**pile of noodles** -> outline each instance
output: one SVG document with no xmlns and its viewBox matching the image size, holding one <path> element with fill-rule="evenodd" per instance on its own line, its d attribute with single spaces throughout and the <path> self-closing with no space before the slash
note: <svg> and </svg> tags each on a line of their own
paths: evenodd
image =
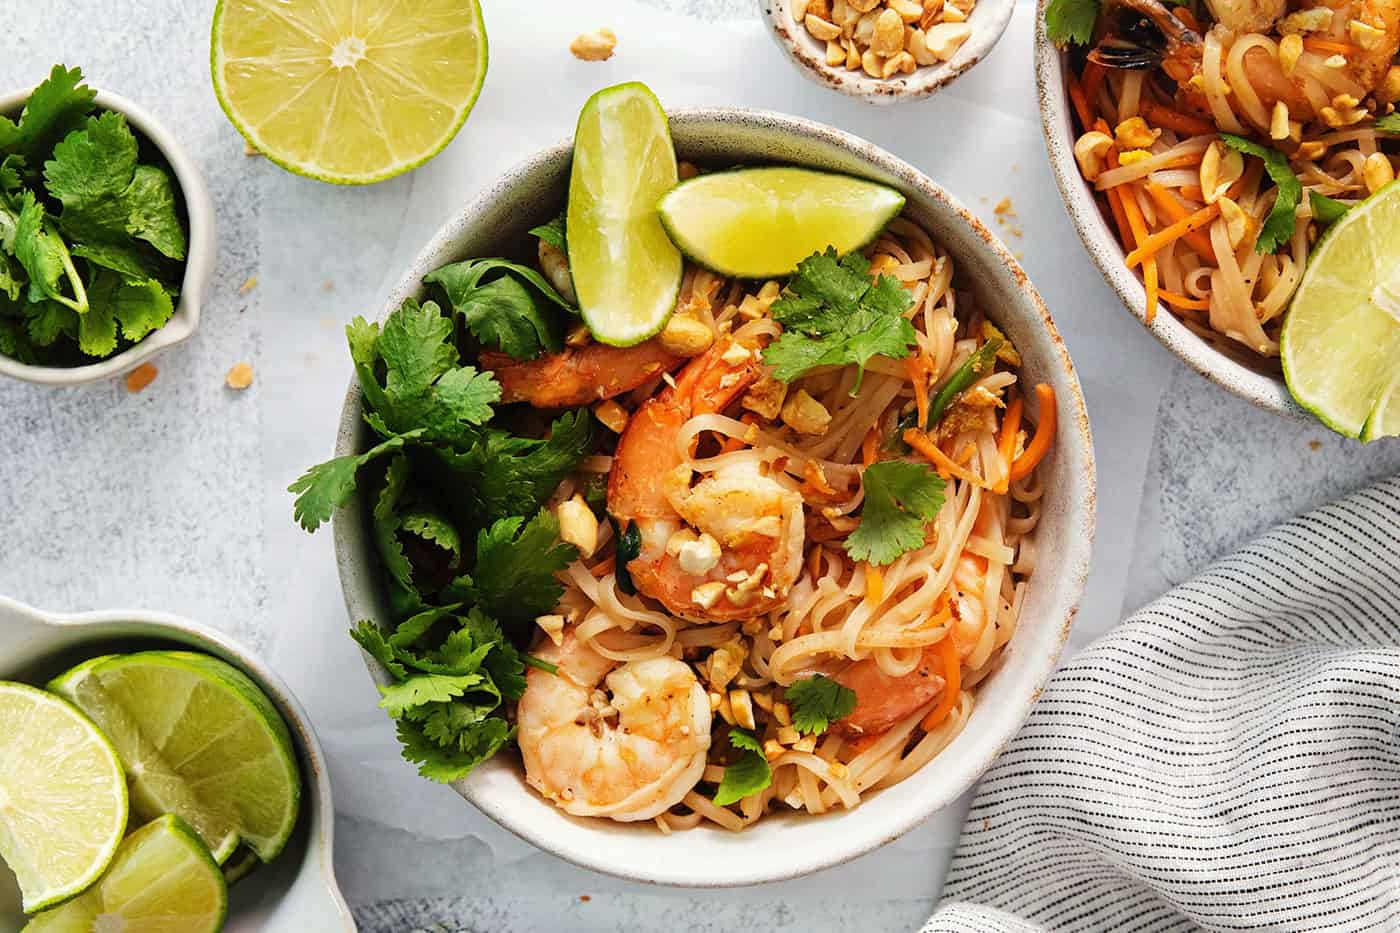
<svg viewBox="0 0 1400 933">
<path fill-rule="evenodd" d="M 1028 576 L 1036 566 L 1033 532 L 1039 519 L 1042 490 L 1035 472 L 1009 485 L 995 430 L 967 429 L 943 442 L 958 455 L 958 473 L 947 480 L 946 503 L 931 525 L 925 546 L 880 569 L 876 587 L 866 564 L 849 559 L 841 544 L 861 503 L 859 475 L 870 434 L 881 449 L 896 432 L 895 422 L 914 402 L 907 361 L 872 360 L 855 395 L 855 366 L 813 372 L 795 384 L 822 402 L 832 414 L 829 430 L 818 436 L 795 436 L 776 423 L 747 424 L 722 414 L 699 414 L 683 425 L 677 443 L 700 476 L 729 462 L 759 459 L 784 485 L 803 494 L 808 519 L 803 571 L 779 609 L 750 622 L 696 623 L 675 617 L 618 588 L 611 530 L 605 526 L 595 555 L 568 568 L 561 609 L 575 626 L 575 635 L 605 657 L 621 662 L 670 655 L 690 663 L 710 693 L 717 717 L 733 726 L 733 713 L 706 677 L 715 651 L 735 649 L 743 664 L 726 686 L 771 698 L 752 707 L 759 740 L 772 739 L 782 727 L 770 700 L 776 689 L 814 671 L 834 672 L 853 659 L 873 658 L 889 676 L 908 674 L 926 649 L 952 632 L 961 655 L 956 694 L 937 697 L 880 735 L 853 741 L 835 729 L 820 737 L 811 752 L 788 748 L 770 760 L 774 779 L 765 791 L 723 808 L 695 789 L 685 797 L 683 813 L 668 812 L 655 820 L 664 832 L 693 827 L 704 819 L 738 831 L 779 805 L 818 814 L 835 806 L 854 807 L 868 791 L 899 782 L 927 763 L 961 731 L 973 708 L 975 686 L 988 672 L 1015 630 Z M 982 342 L 981 315 L 954 288 L 954 263 L 920 227 L 898 218 L 867 252 L 877 268 L 897 277 L 913 295 L 910 317 L 929 370 L 925 391 L 935 391 Z M 716 329 L 742 337 L 777 336 L 781 327 L 767 315 L 750 320 L 738 312 L 746 290 L 692 268 L 686 274 L 679 305 Z M 985 388 L 1004 402 L 1018 390 L 1015 373 L 988 371 L 970 390 Z M 727 742 L 714 741 L 702 781 L 718 784 Z M 607 473 L 611 459 L 602 455 L 585 461 L 584 471 Z M 744 438 L 746 447 L 726 453 L 716 452 L 724 438 Z M 559 488 L 556 500 L 570 496 L 583 475 Z M 623 400 L 638 405 L 651 387 Z M 757 294 L 776 296 L 775 282 Z"/>
<path fill-rule="evenodd" d="M 1161 132 L 1147 160 L 1107 169 L 1095 180 L 1127 251 L 1207 207 L 1199 176 L 1202 158 L 1221 131 L 1249 136 L 1288 154 L 1291 167 L 1304 188 L 1292 237 L 1269 255 L 1256 252 L 1260 232 L 1278 194 L 1259 158 L 1245 158 L 1246 170 L 1227 193 L 1252 221 L 1248 233 L 1233 247 L 1223 214 L 1171 242 L 1142 262 L 1149 323 L 1161 299 L 1191 330 L 1231 356 L 1268 371 L 1276 371 L 1281 323 L 1320 231 L 1314 219 L 1309 191 L 1352 204 L 1371 193 L 1361 169 L 1368 156 L 1381 151 L 1385 135 L 1374 128 L 1374 118 L 1393 110 L 1393 104 L 1379 104 L 1358 81 L 1357 47 L 1347 38 L 1353 3 L 1335 4 L 1330 27 L 1308 34 L 1289 77 L 1280 61 L 1281 33 L 1235 33 L 1211 22 L 1198 0 L 1174 9 L 1173 15 L 1203 35 L 1198 80 L 1183 90 L 1170 74 L 1172 62 L 1152 70 L 1113 70 L 1089 61 L 1069 83 L 1081 129 L 1112 132 L 1123 121 L 1139 115 Z M 1316 115 L 1354 98 L 1350 124 L 1333 128 L 1325 120 L 1293 121 L 1286 139 L 1272 136 L 1274 88 L 1291 86 Z M 1115 145 L 1108 159 L 1113 167 L 1121 148 Z M 1400 162 L 1387 152 L 1393 170 Z"/>
</svg>

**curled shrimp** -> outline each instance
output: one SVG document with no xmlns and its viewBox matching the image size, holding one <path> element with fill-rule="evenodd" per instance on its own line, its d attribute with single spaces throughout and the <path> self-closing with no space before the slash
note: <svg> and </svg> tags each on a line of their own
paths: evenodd
<svg viewBox="0 0 1400 933">
<path fill-rule="evenodd" d="M 689 666 L 671 656 L 616 664 L 577 639 L 568 628 L 559 647 L 545 640 L 535 655 L 558 666 L 557 675 L 533 668 L 527 673 L 527 687 L 517 706 L 518 742 L 530 785 L 569 814 L 627 821 L 651 819 L 676 805 L 700 780 L 706 764 L 712 716 L 706 692 Z"/>
<path fill-rule="evenodd" d="M 586 405 L 630 391 L 674 369 L 684 359 L 665 350 L 657 339 L 653 338 L 633 347 L 616 347 L 595 343 L 566 348 L 559 353 L 547 354 L 533 360 L 518 361 L 501 352 L 482 352 L 479 357 L 481 367 L 492 372 L 502 389 L 502 403 L 525 402 L 537 408 L 562 408 Z"/>
<path fill-rule="evenodd" d="M 885 732 L 895 724 L 935 699 L 943 689 L 944 680 L 940 673 L 943 665 L 937 644 L 925 646 L 914 670 L 902 676 L 892 676 L 884 672 L 873 657 L 857 661 L 837 673 L 833 679 L 856 693 L 857 703 L 853 712 L 837 723 L 840 730 L 850 736 L 875 735 Z"/>
<path fill-rule="evenodd" d="M 698 620 L 724 621 L 757 617 L 781 604 L 801 570 L 804 533 L 803 497 L 783 484 L 756 458 L 724 462 L 692 486 L 694 475 L 680 447 L 680 429 L 693 416 L 722 411 L 761 376 L 756 346 L 744 346 L 749 352 L 742 364 L 724 361 L 736 339 L 727 336 L 685 366 L 676 382 L 640 406 L 620 438 L 609 479 L 608 510 L 615 518 L 638 529 L 641 550 L 626 566 L 638 591 L 663 603 L 672 613 Z M 720 548 L 708 567 L 684 566 L 676 544 L 707 534 Z"/>
</svg>

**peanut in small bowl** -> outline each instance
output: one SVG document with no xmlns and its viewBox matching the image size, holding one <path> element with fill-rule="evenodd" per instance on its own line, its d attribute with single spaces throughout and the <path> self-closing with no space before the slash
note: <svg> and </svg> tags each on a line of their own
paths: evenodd
<svg viewBox="0 0 1400 933">
<path fill-rule="evenodd" d="M 928 97 L 976 64 L 990 52 L 1005 30 L 1014 7 L 1013 0 L 760 0 L 759 8 L 776 42 L 787 52 L 800 71 L 810 79 L 839 92 L 876 104 L 889 104 Z"/>
</svg>

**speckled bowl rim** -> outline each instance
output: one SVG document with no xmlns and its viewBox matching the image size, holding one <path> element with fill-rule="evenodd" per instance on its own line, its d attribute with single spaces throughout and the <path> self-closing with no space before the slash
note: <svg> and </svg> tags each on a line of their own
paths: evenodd
<svg viewBox="0 0 1400 933">
<path fill-rule="evenodd" d="M 1064 499 L 1046 507 L 1059 527 L 1051 534 L 1043 517 L 1040 543 L 1046 605 L 1038 617 L 1022 622 L 1008 649 L 1019 653 L 986 679 L 978 709 L 999 728 L 976 733 L 967 729 L 939 754 L 947 769 L 921 772 L 871 798 L 858 810 L 816 817 L 774 817 L 741 834 L 699 828 L 654 849 L 661 836 L 650 828 L 568 817 L 529 789 L 516 765 L 497 757 L 451 786 L 499 825 L 542 849 L 582 867 L 639 882 L 701 888 L 745 886 L 795 878 L 851 860 L 901 836 L 958 799 L 982 775 L 1021 726 L 1053 670 L 1078 608 L 1089 569 L 1095 523 L 1095 463 L 1085 403 L 1069 354 L 1041 298 L 1004 245 L 954 197 L 910 165 L 858 137 L 809 120 L 776 113 L 728 108 L 678 110 L 669 114 L 673 137 L 737 131 L 754 135 L 750 147 L 764 146 L 769 159 L 803 162 L 773 150 L 775 137 L 807 149 L 809 163 L 839 157 L 861 165 L 865 173 L 901 187 L 912 204 L 940 217 L 948 233 L 938 239 L 961 238 L 977 255 L 974 265 L 987 277 L 998 311 L 993 315 L 1018 342 L 1028 366 L 1045 361 L 1035 378 L 1055 385 L 1061 421 L 1048 485 L 1065 489 Z M 527 202 L 531 192 L 518 190 L 522 180 L 555 166 L 566 169 L 572 146 L 568 141 L 535 154 L 466 202 L 467 206 L 435 235 L 390 294 L 382 310 L 385 317 L 407 297 L 422 295 L 421 276 L 441 263 L 462 257 L 453 246 L 490 216 L 493 204 Z M 337 511 L 334 521 L 336 558 L 351 619 L 374 618 L 382 584 L 363 502 L 355 499 Z M 335 446 L 338 457 L 356 453 L 366 439 L 358 383 L 351 378 Z M 373 679 L 383 686 L 390 674 L 371 656 L 361 653 Z M 783 829 L 780 844 L 756 834 Z M 835 822 L 857 814 L 868 814 L 855 822 Z M 1052 561 L 1045 548 L 1059 545 Z M 1027 603 L 1042 599 L 1033 588 Z M 1019 680 L 1003 678 L 1022 670 Z"/>
<path fill-rule="evenodd" d="M 791 0 L 757 0 L 760 13 L 767 25 L 770 35 L 802 74 L 814 82 L 843 94 L 875 104 L 884 105 L 926 98 L 949 84 L 983 60 L 1000 40 L 1014 12 L 1015 0 L 979 0 L 967 20 L 973 32 L 949 61 L 918 68 L 913 74 L 883 79 L 872 78 L 863 71 L 852 71 L 827 65 L 825 61 L 825 47 L 793 21 L 789 12 Z"/>
<path fill-rule="evenodd" d="M 175 175 L 189 222 L 187 256 L 179 301 L 171 318 L 164 326 L 115 356 L 93 363 L 72 367 L 30 366 L 0 354 L 0 374 L 41 385 L 72 386 L 101 380 L 122 374 L 191 337 L 198 327 L 202 308 L 211 281 L 217 253 L 216 215 L 208 186 L 200 170 L 174 136 L 146 110 L 121 95 L 97 89 L 95 103 L 99 109 L 123 113 L 134 128 L 162 153 Z M 10 113 L 20 108 L 34 92 L 32 88 L 0 96 L 0 113 Z"/>
<path fill-rule="evenodd" d="M 1037 0 L 1034 59 L 1042 128 L 1051 167 L 1070 220 L 1096 267 L 1130 313 L 1150 331 L 1154 337 L 1192 369 L 1228 391 L 1266 410 L 1308 421 L 1314 417 L 1294 401 L 1283 379 L 1260 373 L 1228 357 L 1186 327 L 1167 306 L 1161 305 L 1151 324 L 1147 321 L 1145 286 L 1124 263 L 1125 252 L 1099 207 L 1090 186 L 1083 180 L 1073 155 L 1074 132 L 1064 75 L 1066 54 L 1049 41 L 1045 27 L 1045 10 L 1048 0 Z"/>
</svg>

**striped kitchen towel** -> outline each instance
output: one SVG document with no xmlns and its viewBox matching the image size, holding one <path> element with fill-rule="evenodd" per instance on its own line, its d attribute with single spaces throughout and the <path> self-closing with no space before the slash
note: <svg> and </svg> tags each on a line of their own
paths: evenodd
<svg viewBox="0 0 1400 933">
<path fill-rule="evenodd" d="M 1021 731 L 982 780 L 947 877 L 944 902 L 922 933 L 1035 933 L 1039 931 L 1400 930 L 1400 476 L 1284 524 L 1145 608 L 1057 673 Z"/>
</svg>

